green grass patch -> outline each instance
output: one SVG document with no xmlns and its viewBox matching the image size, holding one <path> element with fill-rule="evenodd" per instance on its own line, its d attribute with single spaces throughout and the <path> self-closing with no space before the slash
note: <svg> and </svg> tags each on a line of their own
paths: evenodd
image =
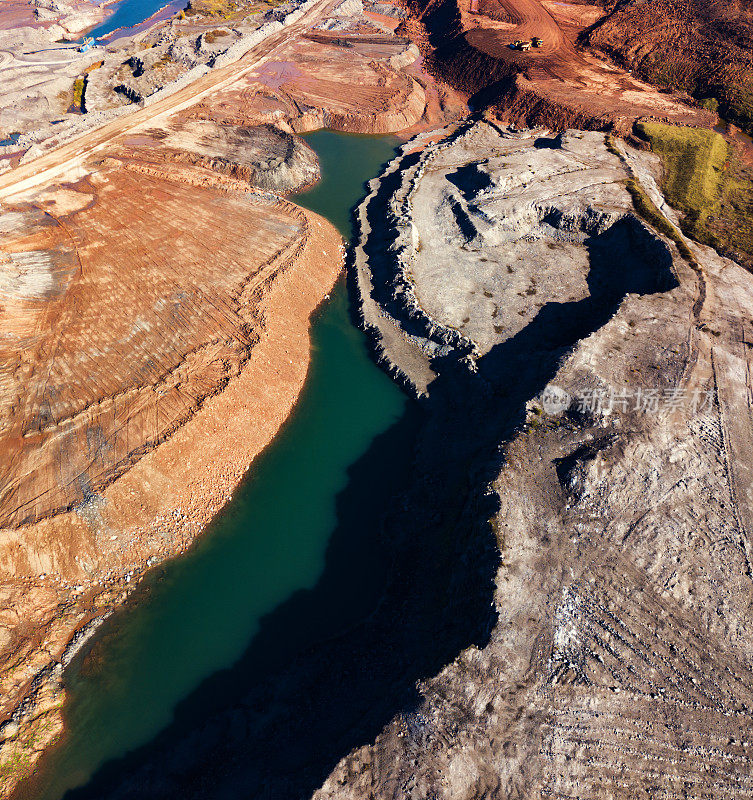
<svg viewBox="0 0 753 800">
<path fill-rule="evenodd" d="M 695 267 L 697 265 L 690 250 L 679 231 L 669 222 L 652 201 L 637 181 L 629 178 L 625 185 L 632 198 L 634 207 L 637 213 L 657 231 L 674 242 L 682 258 Z"/>
<path fill-rule="evenodd" d="M 753 168 L 747 165 L 733 155 L 725 181 L 721 207 L 717 215 L 707 223 L 711 236 L 722 251 L 731 256 L 748 269 L 753 271 Z"/>
<path fill-rule="evenodd" d="M 86 81 L 85 77 L 75 79 L 73 87 L 73 106 L 76 111 L 84 111 L 84 94 Z"/>
<path fill-rule="evenodd" d="M 608 151 L 622 160 L 622 155 L 618 148 L 617 148 L 614 136 L 611 132 L 605 135 L 605 144 Z"/>
<path fill-rule="evenodd" d="M 692 229 L 705 227 L 706 218 L 718 210 L 721 202 L 725 167 L 729 156 L 729 148 L 723 136 L 710 130 L 674 126 L 655 123 L 640 123 L 637 128 L 650 141 L 653 151 L 661 157 L 664 169 L 663 190 L 669 203 L 684 213 Z"/>
<path fill-rule="evenodd" d="M 749 269 L 753 269 L 753 171 L 742 163 L 723 136 L 710 130 L 673 126 L 656 123 L 639 123 L 638 130 L 650 143 L 653 151 L 661 157 L 663 168 L 662 189 L 668 202 L 684 214 L 680 225 L 686 234 L 736 259 Z"/>
</svg>

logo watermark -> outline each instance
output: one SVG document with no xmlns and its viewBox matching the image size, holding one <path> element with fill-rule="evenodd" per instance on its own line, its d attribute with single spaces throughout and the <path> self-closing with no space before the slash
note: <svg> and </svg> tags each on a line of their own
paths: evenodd
<svg viewBox="0 0 753 800">
<path fill-rule="evenodd" d="M 548 385 L 544 390 L 542 397 L 542 405 L 543 409 L 547 414 L 556 415 L 568 409 L 571 404 L 573 398 L 567 391 L 556 385 Z"/>
<path fill-rule="evenodd" d="M 686 409 L 693 413 L 708 411 L 712 408 L 715 395 L 715 390 L 688 390 L 677 387 L 665 389 L 639 387 L 623 389 L 605 388 L 580 390 L 572 394 L 558 386 L 550 384 L 544 390 L 541 396 L 542 407 L 545 413 L 555 416 L 572 407 L 582 413 L 596 413 L 606 414 L 617 412 L 657 413 L 661 410 Z"/>
</svg>

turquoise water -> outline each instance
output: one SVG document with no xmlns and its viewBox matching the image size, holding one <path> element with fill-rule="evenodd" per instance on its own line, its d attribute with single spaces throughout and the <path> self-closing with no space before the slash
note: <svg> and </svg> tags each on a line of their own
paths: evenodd
<svg viewBox="0 0 753 800">
<path fill-rule="evenodd" d="M 112 14 L 99 25 L 89 31 L 87 35 L 96 38 L 105 36 L 120 28 L 126 28 L 139 24 L 153 15 L 167 5 L 174 6 L 176 11 L 185 6 L 185 2 L 176 2 L 176 0 L 121 0 Z"/>
<path fill-rule="evenodd" d="M 271 446 L 257 459 L 233 501 L 188 554 L 154 572 L 137 592 L 137 600 L 113 617 L 65 674 L 70 699 L 65 712 L 67 731 L 62 743 L 44 759 L 34 779 L 21 789 L 20 797 L 57 800 L 69 789 L 85 784 L 100 766 L 149 741 L 172 720 L 174 708 L 208 676 L 236 662 L 253 640 L 262 619 L 298 591 L 314 587 L 323 572 L 329 539 L 339 523 L 337 500 L 349 486 L 351 466 L 368 452 L 375 438 L 402 417 L 407 401 L 391 381 L 376 368 L 367 353 L 363 336 L 349 321 L 347 294 L 341 282 L 312 326 L 312 361 L 304 390 L 293 415 Z M 390 137 L 360 137 L 320 131 L 305 138 L 319 154 L 325 179 L 295 200 L 329 218 L 346 236 L 350 236 L 350 210 L 363 194 L 363 185 L 393 153 L 395 140 Z M 311 638 L 325 637 L 370 611 L 377 601 L 383 581 L 382 555 L 360 524 L 345 532 L 350 539 L 341 587 L 323 605 L 330 618 L 335 608 L 342 618 L 316 621 L 312 608 Z M 371 473 L 395 469 L 395 465 L 370 464 Z M 284 644 L 286 630 L 275 631 Z M 366 496 L 370 484 L 360 488 Z"/>
<path fill-rule="evenodd" d="M 395 155 L 395 149 L 400 143 L 397 138 L 389 136 L 369 136 L 321 130 L 302 136 L 306 143 L 316 151 L 320 163 L 322 178 L 313 188 L 296 196 L 295 202 L 321 214 L 331 221 L 346 239 L 351 238 L 351 211 L 365 194 L 365 182 L 378 175 L 383 165 Z"/>
</svg>

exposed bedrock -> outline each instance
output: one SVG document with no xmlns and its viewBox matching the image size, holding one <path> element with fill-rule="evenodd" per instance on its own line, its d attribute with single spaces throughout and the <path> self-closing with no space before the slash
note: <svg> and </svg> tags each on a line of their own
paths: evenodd
<svg viewBox="0 0 753 800">
<path fill-rule="evenodd" d="M 390 362 L 422 394 L 448 357 L 475 369 L 474 358 L 504 344 L 510 354 L 517 349 L 526 360 L 535 352 L 551 352 L 570 347 L 607 321 L 625 295 L 665 290 L 673 285 L 672 256 L 668 246 L 629 210 L 627 192 L 618 184 L 626 175 L 618 159 L 606 151 L 600 134 L 570 133 L 551 138 L 529 134 L 500 133 L 486 122 L 462 127 L 445 141 L 420 153 L 410 150 L 396 159 L 379 181 L 372 182 L 372 193 L 359 212 L 363 233 L 355 260 L 364 316 L 380 343 L 386 336 Z M 472 158 L 480 146 L 485 158 Z M 386 228 L 375 223 L 386 218 Z"/>
<path fill-rule="evenodd" d="M 559 137 L 503 131 L 478 123 L 415 156 L 407 151 L 383 178 L 384 195 L 396 192 L 402 213 L 390 218 L 396 237 L 361 241 L 360 286 L 368 290 L 362 312 L 383 356 L 426 393 L 418 467 L 448 476 L 447 462 L 475 466 L 501 504 L 491 521 L 500 555 L 494 602 L 498 618 L 486 645 L 468 647 L 436 676 L 419 683 L 420 700 L 408 713 L 397 714 L 372 744 L 351 751 L 316 794 L 316 800 L 365 797 L 480 798 L 749 797 L 753 792 L 749 720 L 753 705 L 752 639 L 747 622 L 751 592 L 751 408 L 748 394 L 753 288 L 748 274 L 706 248 L 693 248 L 701 266 L 694 272 L 670 244 L 634 216 L 622 183 L 624 162 L 607 150 L 599 134 L 567 133 Z M 416 306 L 423 313 L 422 326 L 456 329 L 471 346 L 437 357 L 438 341 L 415 331 Z M 432 515 L 442 517 L 446 498 L 461 485 L 440 479 Z M 630 154 L 650 192 L 655 192 L 650 157 Z M 376 181 L 368 204 L 388 203 Z M 405 291 L 391 292 L 397 274 Z"/>
<path fill-rule="evenodd" d="M 749 720 L 753 705 L 749 603 L 751 422 L 746 376 L 753 298 L 748 273 L 699 247 L 700 272 L 681 261 L 675 247 L 635 219 L 622 183 L 625 168 L 597 134 L 513 134 L 481 124 L 466 127 L 416 156 L 408 145 L 384 173 L 359 211 L 362 238 L 352 276 L 364 290 L 362 313 L 384 356 L 429 393 L 354 466 L 348 488 L 338 499 L 338 523 L 321 582 L 272 613 L 236 668 L 210 679 L 182 704 L 173 723 L 156 741 L 105 769 L 76 798 L 260 797 L 267 798 L 481 798 L 748 797 L 752 792 Z M 385 543 L 393 560 L 381 604 L 361 622 L 330 630 L 342 607 L 342 562 L 353 526 Z M 395 297 L 389 284 L 408 252 L 415 255 L 407 282 L 414 299 Z M 546 383 L 555 383 L 573 396 L 559 405 L 537 399 Z M 348 580 L 358 583 L 373 565 L 349 563 Z M 460 315 L 462 339 L 443 338 Z M 631 160 L 650 184 L 650 161 Z M 373 470 L 389 452 L 396 470 Z M 291 634 L 283 647 L 274 635 L 282 623 Z M 589 390 L 615 402 L 588 402 Z M 403 209 L 389 217 L 389 201 Z"/>
</svg>

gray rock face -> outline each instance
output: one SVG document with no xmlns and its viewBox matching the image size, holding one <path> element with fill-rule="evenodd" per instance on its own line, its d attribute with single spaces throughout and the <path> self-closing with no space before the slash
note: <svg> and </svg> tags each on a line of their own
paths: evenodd
<svg viewBox="0 0 753 800">
<path fill-rule="evenodd" d="M 417 472 L 440 489 L 432 519 L 417 521 L 409 536 L 424 524 L 439 528 L 453 502 L 450 463 L 467 463 L 477 485 L 499 499 L 488 530 L 499 550 L 494 606 L 498 617 L 487 640 L 465 649 L 437 675 L 418 682 L 419 701 L 390 722 L 375 740 L 344 757 L 314 798 L 489 798 L 744 797 L 753 792 L 749 715 L 753 709 L 753 636 L 748 625 L 753 524 L 750 474 L 753 466 L 749 320 L 753 317 L 753 280 L 741 267 L 691 242 L 697 268 L 681 259 L 673 245 L 637 219 L 621 181 L 636 173 L 655 197 L 650 158 L 610 153 L 600 134 L 567 133 L 560 137 L 502 130 L 480 123 L 461 129 L 415 156 L 408 147 L 373 189 L 360 220 L 368 222 L 356 262 L 365 323 L 383 357 L 411 384 L 429 395 Z M 456 329 L 464 342 L 440 356 L 425 344 L 436 341 L 435 329 Z M 387 233 L 372 225 L 385 206 L 393 209 Z M 456 598 L 444 610 L 450 620 Z"/>
<path fill-rule="evenodd" d="M 315 153 L 298 138 L 271 125 L 251 127 L 227 124 L 218 124 L 209 120 L 187 120 L 176 124 L 171 132 L 161 139 L 163 150 L 171 161 L 200 164 L 218 172 L 243 178 L 259 189 L 280 194 L 284 194 L 304 188 L 319 179 L 319 164 Z"/>
<path fill-rule="evenodd" d="M 363 291 L 380 306 L 371 321 L 386 332 L 389 317 L 408 339 L 405 347 L 393 347 L 395 359 L 405 359 L 405 370 L 419 394 L 425 392 L 436 371 L 431 365 L 435 357 L 446 358 L 449 346 L 461 358 L 471 353 L 476 357 L 521 333 L 548 302 L 577 302 L 590 296 L 589 278 L 593 265 L 609 247 L 610 270 L 597 270 L 601 292 L 608 272 L 638 271 L 647 286 L 655 273 L 668 270 L 672 258 L 666 245 L 630 212 L 630 200 L 620 182 L 626 176 L 621 162 L 604 148 L 603 134 L 573 132 L 552 139 L 535 133 L 500 132 L 485 123 L 461 130 L 441 144 L 428 148 L 418 157 L 411 152 L 393 165 L 395 179 L 362 210 L 362 225 L 369 225 L 368 217 L 386 215 L 393 231 L 383 246 L 367 236 L 359 252 L 365 282 L 369 268 L 377 280 L 373 291 Z"/>
</svg>

